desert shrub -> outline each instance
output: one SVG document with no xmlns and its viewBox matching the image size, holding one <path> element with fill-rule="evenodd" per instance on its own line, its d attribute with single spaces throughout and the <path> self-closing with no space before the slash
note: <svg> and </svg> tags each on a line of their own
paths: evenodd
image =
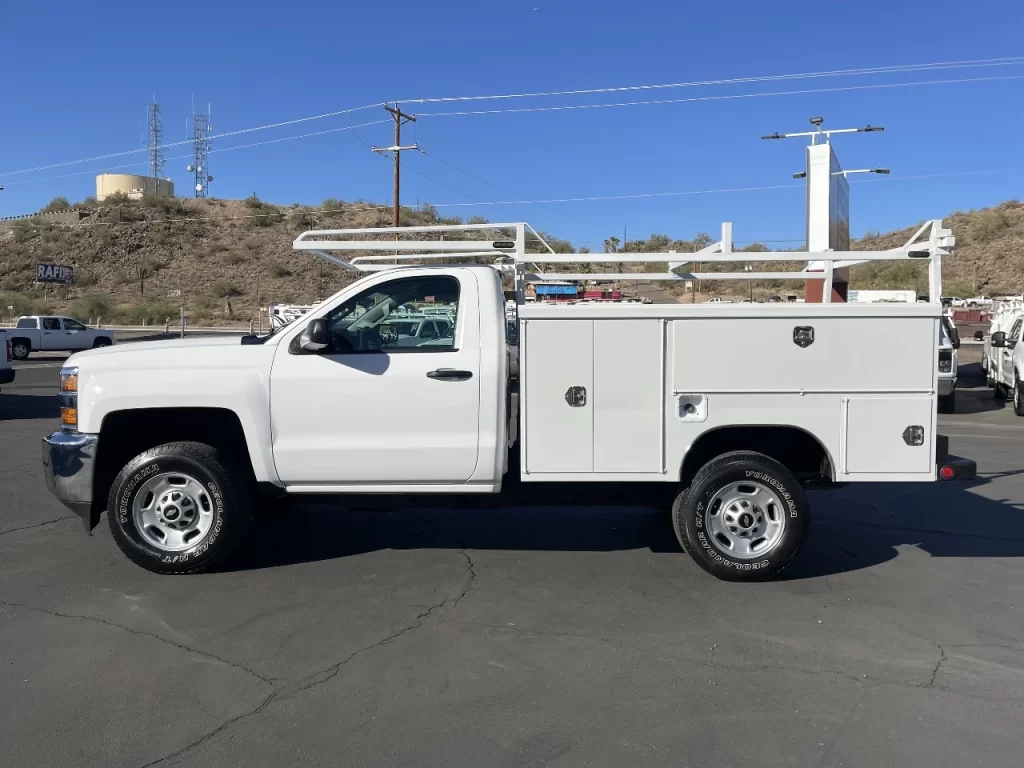
<svg viewBox="0 0 1024 768">
<path fill-rule="evenodd" d="M 101 293 L 91 293 L 74 300 L 71 305 L 71 312 L 74 317 L 86 320 L 100 318 L 109 318 L 113 316 L 115 308 L 114 302 L 109 295 Z"/>
<path fill-rule="evenodd" d="M 225 251 L 221 256 L 222 263 L 229 266 L 235 266 L 245 261 L 245 255 L 237 251 Z"/>
<path fill-rule="evenodd" d="M 243 291 L 234 283 L 225 279 L 219 279 L 213 283 L 212 290 L 214 295 L 220 298 L 230 298 L 243 295 Z"/>
<path fill-rule="evenodd" d="M 66 211 L 71 207 L 66 197 L 59 196 L 52 199 L 46 206 L 40 210 L 44 213 Z"/>
<path fill-rule="evenodd" d="M 179 307 L 175 306 L 163 299 L 158 299 L 119 307 L 116 311 L 116 319 L 120 322 L 131 325 L 146 324 L 162 324 L 170 317 L 172 321 L 179 316 Z"/>
<path fill-rule="evenodd" d="M 268 265 L 268 271 L 271 276 L 278 278 L 288 277 L 292 275 L 292 271 L 283 263 L 276 261 L 271 261 Z"/>
</svg>

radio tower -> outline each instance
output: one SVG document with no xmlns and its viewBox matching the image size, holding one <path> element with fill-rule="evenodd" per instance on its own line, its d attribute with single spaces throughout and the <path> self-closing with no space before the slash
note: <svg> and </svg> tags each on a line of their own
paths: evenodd
<svg viewBox="0 0 1024 768">
<path fill-rule="evenodd" d="M 156 102 L 154 94 L 154 102 L 148 106 L 148 118 L 147 147 L 150 163 L 150 174 L 153 180 L 152 194 L 158 194 L 159 184 L 164 165 L 163 140 L 162 107 Z"/>
<path fill-rule="evenodd" d="M 211 147 L 211 141 L 209 137 L 211 129 L 210 122 L 211 111 L 209 105 L 207 113 L 193 113 L 193 162 L 186 169 L 194 175 L 194 194 L 196 199 L 203 199 L 207 197 L 209 183 L 213 181 L 213 177 L 209 174 L 208 157 Z"/>
</svg>

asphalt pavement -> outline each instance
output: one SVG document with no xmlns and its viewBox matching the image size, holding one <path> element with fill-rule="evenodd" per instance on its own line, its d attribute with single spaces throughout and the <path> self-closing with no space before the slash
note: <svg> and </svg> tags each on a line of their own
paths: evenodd
<svg viewBox="0 0 1024 768">
<path fill-rule="evenodd" d="M 970 484 L 860 485 L 811 494 L 815 515 L 810 543 L 784 580 L 765 584 L 726 584 L 705 575 L 678 550 L 660 494 L 625 488 L 615 497 L 583 487 L 515 489 L 509 498 L 442 502 L 430 509 L 404 507 L 394 500 L 345 508 L 298 502 L 258 519 L 252 541 L 221 573 L 159 578 L 122 557 L 103 522 L 92 537 L 43 487 L 38 438 L 56 427 L 55 376 L 61 361 L 33 357 L 0 395 L 0 765 L 230 766 L 542 766 L 1019 766 L 1024 703 L 1024 476 L 1024 424 L 978 383 L 976 363 L 964 362 L 956 414 L 940 419 L 955 453 L 977 459 L 982 477 Z"/>
</svg>

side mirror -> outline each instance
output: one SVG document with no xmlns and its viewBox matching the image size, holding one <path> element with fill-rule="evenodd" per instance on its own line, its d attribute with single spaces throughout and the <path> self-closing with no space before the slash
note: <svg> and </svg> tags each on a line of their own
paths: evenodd
<svg viewBox="0 0 1024 768">
<path fill-rule="evenodd" d="M 953 349 L 959 349 L 961 346 L 961 342 L 958 330 L 953 328 L 951 341 Z"/>
<path fill-rule="evenodd" d="M 322 318 L 318 318 L 310 321 L 305 329 L 299 337 L 299 345 L 302 350 L 308 352 L 319 352 L 327 348 L 329 344 L 329 338 L 326 320 Z"/>
<path fill-rule="evenodd" d="M 992 334 L 991 339 L 991 347 L 1006 347 L 1006 333 L 1003 331 L 997 331 Z"/>
<path fill-rule="evenodd" d="M 977 341 L 983 341 L 984 339 L 984 332 L 983 330 L 979 330 L 974 333 L 974 339 Z"/>
</svg>

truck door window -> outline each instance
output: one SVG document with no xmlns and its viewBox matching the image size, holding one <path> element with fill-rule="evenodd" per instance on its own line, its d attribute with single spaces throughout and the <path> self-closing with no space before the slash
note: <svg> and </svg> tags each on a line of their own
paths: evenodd
<svg viewBox="0 0 1024 768">
<path fill-rule="evenodd" d="M 61 330 L 60 319 L 58 318 L 42 318 L 42 325 L 44 331 L 57 331 Z"/>
<path fill-rule="evenodd" d="M 329 354 L 388 352 L 441 352 L 454 350 L 454 332 L 459 300 L 459 284 L 457 279 L 447 276 L 424 277 L 396 279 L 368 289 L 335 308 L 326 316 L 330 341 Z M 451 324 L 445 332 L 439 332 L 433 320 L 423 319 L 425 309 L 434 309 L 441 305 L 451 316 Z"/>
<path fill-rule="evenodd" d="M 66 331 L 82 331 L 87 330 L 85 326 L 77 321 L 70 319 L 64 319 L 64 327 Z"/>
<path fill-rule="evenodd" d="M 1009 341 L 1015 341 L 1019 340 L 1021 332 L 1022 324 L 1024 324 L 1024 320 L 1018 319 L 1013 325 L 1008 338 Z"/>
</svg>

